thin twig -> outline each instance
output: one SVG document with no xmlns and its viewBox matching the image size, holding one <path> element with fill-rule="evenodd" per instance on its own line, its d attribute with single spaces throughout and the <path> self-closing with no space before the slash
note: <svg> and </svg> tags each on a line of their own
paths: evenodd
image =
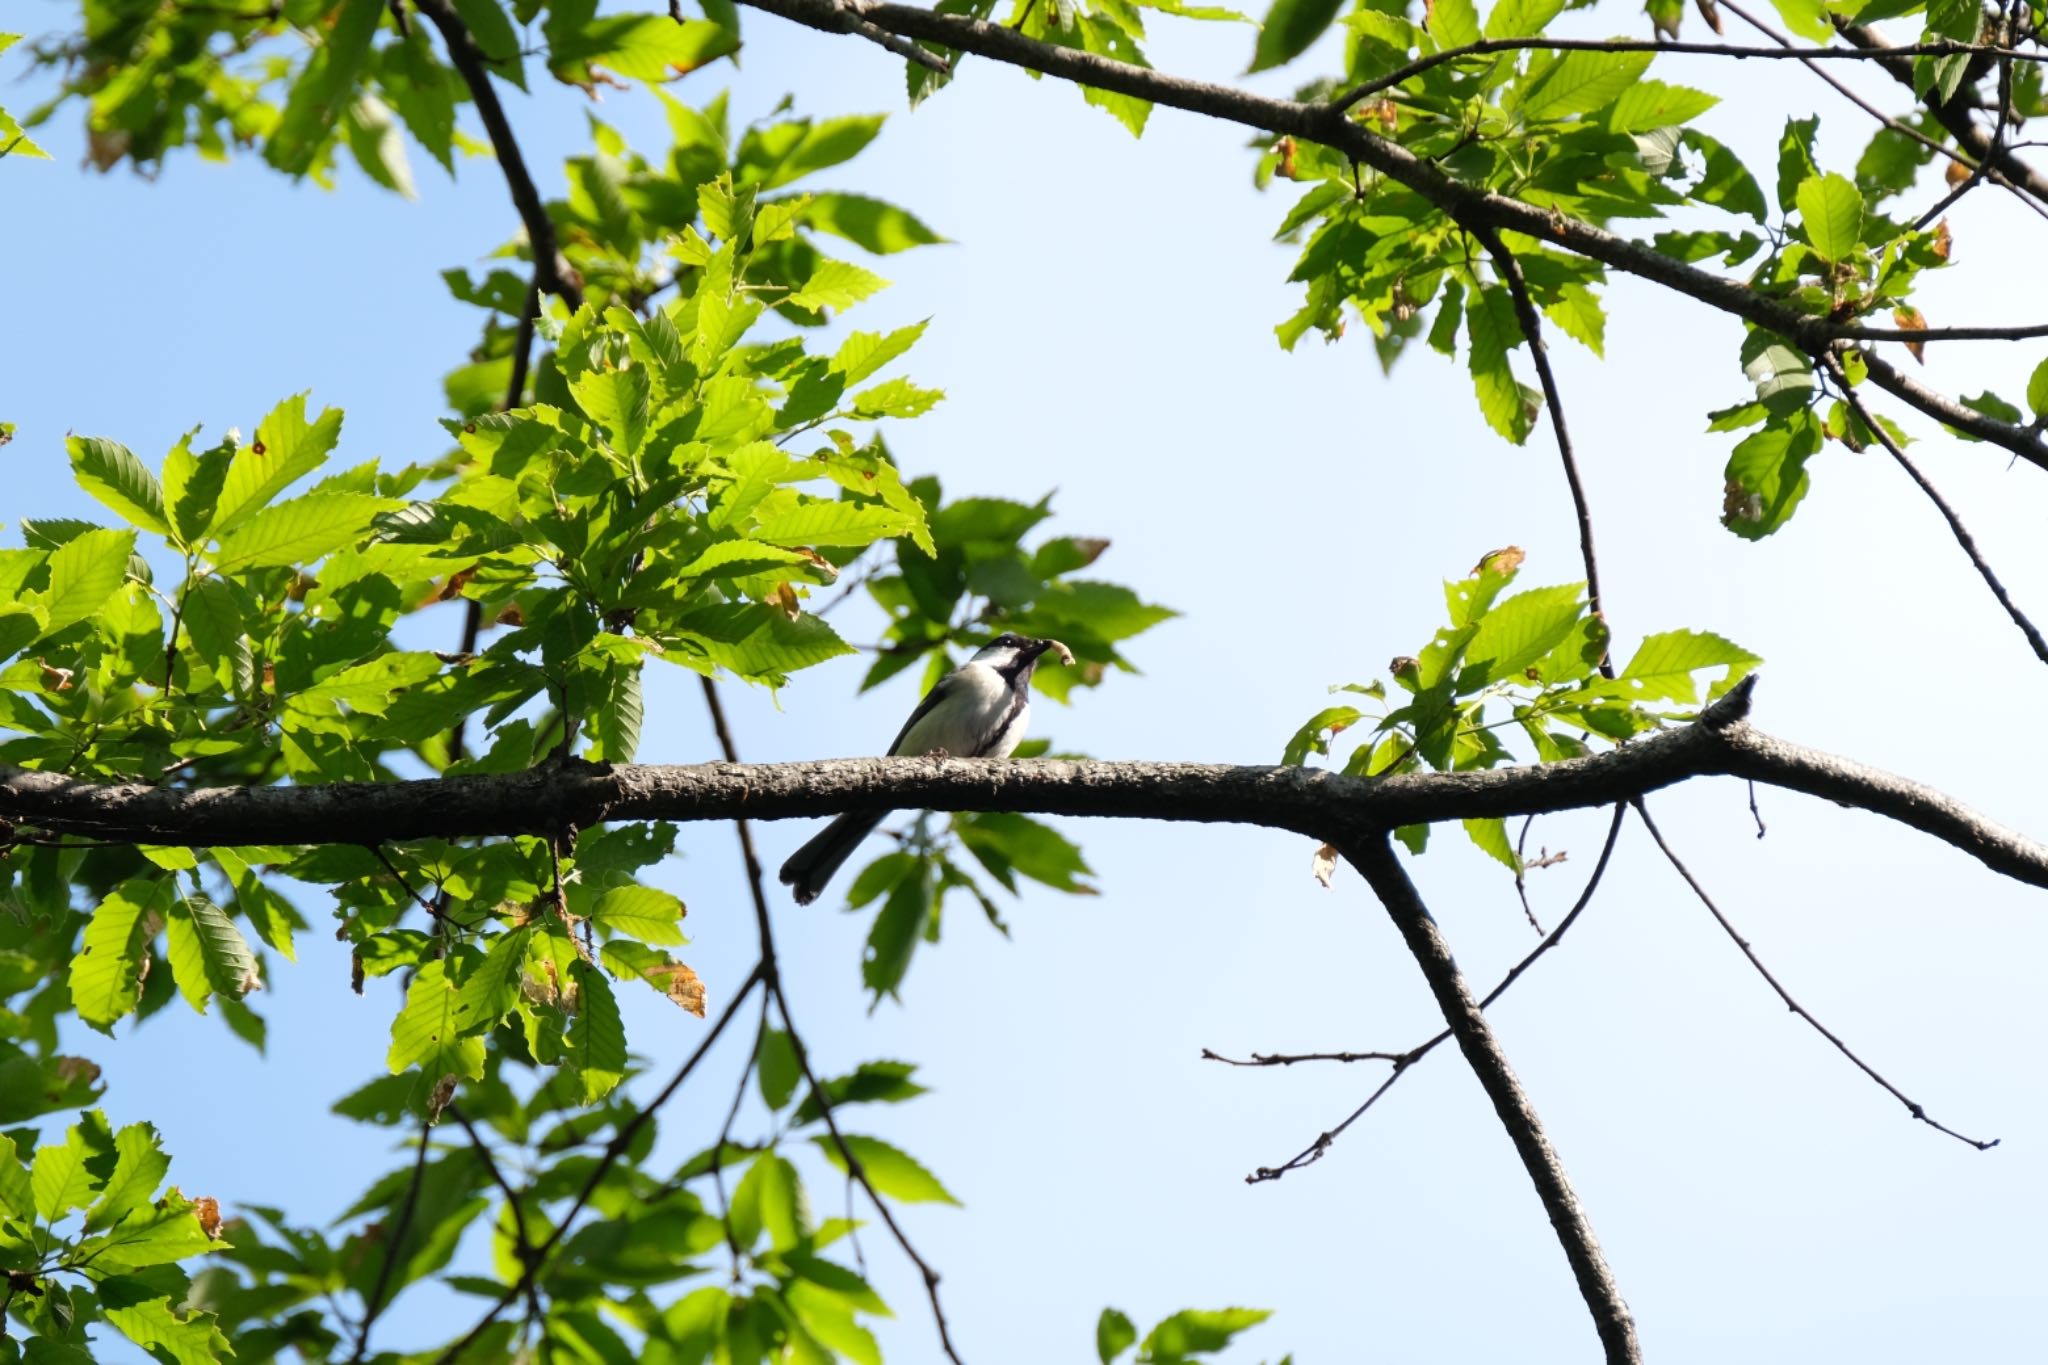
<svg viewBox="0 0 2048 1365">
<path fill-rule="evenodd" d="M 1685 864 L 1668 845 L 1640 797 L 1629 802 L 1662 853 L 1724 931 L 1789 1010 L 1800 1017 L 1881 1088 L 1898 1100 L 1913 1118 L 1980 1151 L 1999 1145 L 1999 1139 L 1981 1140 L 1968 1137 L 1929 1116 L 1922 1105 L 1913 1100 L 1856 1054 L 1846 1043 L 1799 1003 L 1768 969 L 1746 938 L 1736 929 Z"/>
<path fill-rule="evenodd" d="M 1514 886 L 1526 919 L 1534 931 L 1541 936 L 1544 932 L 1528 897 L 1525 874 L 1528 866 L 1525 855 L 1526 841 L 1535 818 L 1533 814 L 1524 818 L 1515 848 L 1516 865 L 1514 879 Z"/>
<path fill-rule="evenodd" d="M 503 1174 L 481 1134 L 459 1107 L 451 1103 L 444 1111 L 463 1128 L 490 1178 L 503 1194 L 513 1222 L 518 1261 L 523 1271 L 536 1264 L 535 1248 L 531 1240 L 521 1198 Z M 543 1317 L 536 1281 L 530 1276 L 525 1279 L 529 1321 L 540 1321 Z"/>
<path fill-rule="evenodd" d="M 1492 225 L 1474 222 L 1466 226 L 1486 249 L 1509 292 L 1539 378 L 1574 509 L 1591 616 L 1604 625 L 1606 621 L 1590 508 L 1565 417 L 1564 408 L 1543 335 L 1540 316 L 1519 263 Z M 1615 676 L 1611 657 L 1603 650 L 1598 670 L 1610 680 Z"/>
<path fill-rule="evenodd" d="M 365 1314 L 358 1327 L 353 1350 L 349 1359 L 350 1365 L 358 1365 L 364 1358 L 371 1329 L 386 1305 L 385 1297 L 400 1249 L 409 1231 L 423 1181 L 430 1135 L 433 1125 L 431 1118 L 421 1123 L 415 1160 L 408 1186 L 393 1229 L 382 1239 L 384 1254 L 371 1292 L 367 1298 Z"/>
<path fill-rule="evenodd" d="M 443 910 L 414 889 L 408 882 L 401 871 L 385 852 L 380 842 L 368 846 L 373 854 L 389 873 L 408 897 L 432 918 L 438 921 L 442 916 Z"/>
<path fill-rule="evenodd" d="M 1404 1073 L 1452 1035 L 1446 1028 L 1408 1052 L 1392 1055 L 1393 1072 L 1355 1109 L 1335 1127 L 1323 1133 L 1305 1149 L 1277 1167 L 1260 1167 L 1245 1178 L 1247 1185 L 1276 1180 L 1290 1172 L 1320 1160 L 1338 1136 L 1364 1116 Z M 1480 1001 L 1481 1010 L 1492 1006 L 1537 960 L 1557 945 L 1590 903 L 1602 880 L 1626 814 L 1625 804 L 1615 805 L 1611 825 L 1588 881 L 1569 912 L 1542 942 L 1514 966 Z M 1230 1060 L 1205 1051 L 1204 1056 L 1220 1061 Z M 1365 1056 L 1382 1056 L 1386 1054 L 1361 1054 Z"/>
<path fill-rule="evenodd" d="M 1874 436 L 1941 514 L 1956 541 L 1996 599 L 2026 639 L 2038 659 L 2048 664 L 2048 640 L 2014 601 L 2010 593 L 1979 550 L 1973 537 L 1952 506 L 1926 477 L 1888 430 L 1879 422 L 1850 383 L 1838 356 L 1825 352 L 1820 356 L 1823 366 L 1833 378 L 1853 416 Z"/>
<path fill-rule="evenodd" d="M 1247 1060 L 1224 1056 L 1204 1047 L 1200 1058 L 1236 1067 L 1261 1067 L 1290 1066 L 1298 1063 L 1326 1061 L 1344 1063 L 1382 1061 L 1403 1065 L 1407 1064 L 1414 1054 L 1377 1051 L 1352 1052 L 1270 1053 L 1252 1053 Z"/>
<path fill-rule="evenodd" d="M 806 1048 L 794 1023 L 782 983 L 762 867 L 756 854 L 748 821 L 743 817 L 734 818 L 755 912 L 760 945 L 760 973 L 780 1015 L 792 1049 L 810 1093 L 818 1105 L 832 1141 L 853 1181 L 865 1192 L 903 1252 L 923 1279 L 944 1356 L 955 1365 L 963 1365 L 951 1339 L 939 1292 L 940 1275 L 917 1250 L 896 1219 L 892 1209 L 874 1187 L 858 1157 L 839 1130 L 828 1093 L 813 1073 Z M 714 681 L 700 674 L 700 681 L 719 745 L 728 762 L 739 763 L 737 746 Z"/>
</svg>

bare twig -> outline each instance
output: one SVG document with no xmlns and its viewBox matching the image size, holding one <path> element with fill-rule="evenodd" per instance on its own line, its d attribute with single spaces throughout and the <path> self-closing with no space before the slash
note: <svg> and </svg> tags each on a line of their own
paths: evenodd
<svg viewBox="0 0 2048 1365">
<path fill-rule="evenodd" d="M 365 1302 L 365 1313 L 358 1326 L 354 1346 L 349 1359 L 350 1365 L 357 1365 L 364 1359 L 371 1330 L 386 1305 L 386 1295 L 399 1253 L 409 1231 L 423 1181 L 432 1126 L 432 1120 L 424 1120 L 420 1128 L 414 1165 L 394 1226 L 381 1240 L 383 1255 L 373 1287 Z"/>
<path fill-rule="evenodd" d="M 1345 1063 L 1383 1061 L 1404 1066 L 1413 1054 L 1376 1051 L 1352 1052 L 1270 1053 L 1252 1053 L 1248 1059 L 1230 1058 L 1203 1047 L 1200 1058 L 1236 1067 L 1260 1067 L 1291 1066 L 1299 1063 L 1323 1061 Z"/>
<path fill-rule="evenodd" d="M 1793 997 L 1763 962 L 1751 945 L 1730 922 L 1689 869 L 1669 846 L 1640 798 L 1630 803 L 1660 850 L 1729 937 L 1782 1002 L 1838 1050 L 1849 1061 L 1903 1105 L 1911 1117 L 1978 1150 L 1987 1150 L 1999 1144 L 1999 1139 L 1981 1140 L 1968 1137 L 1929 1116 L 1922 1105 L 1910 1098 L 1864 1060 Z"/>
<path fill-rule="evenodd" d="M 516 1258 L 523 1272 L 537 1266 L 536 1249 L 530 1237 L 521 1195 L 513 1188 L 502 1172 L 481 1134 L 457 1105 L 450 1104 L 444 1111 L 464 1129 L 488 1175 L 504 1196 L 514 1227 Z M 530 1321 L 538 1322 L 544 1318 L 536 1281 L 530 1274 L 524 1281 Z"/>
<path fill-rule="evenodd" d="M 1289 1172 L 1320 1160 L 1338 1136 L 1364 1116 L 1404 1073 L 1452 1036 L 1447 1028 L 1408 1052 L 1392 1055 L 1393 1072 L 1339 1124 L 1319 1135 L 1315 1142 L 1278 1167 L 1260 1167 L 1245 1179 L 1251 1185 L 1281 1178 Z M 1572 908 L 1549 935 L 1505 975 L 1480 1002 L 1481 1010 L 1490 1007 L 1540 958 L 1558 944 L 1588 906 L 1602 881 L 1626 814 L 1626 804 L 1616 804 L 1609 830 L 1590 877 Z M 1360 1054 L 1364 1057 L 1386 1054 Z M 1214 1060 L 1228 1061 L 1218 1055 Z M 1205 1057 L 1214 1056 L 1205 1049 Z"/>
</svg>

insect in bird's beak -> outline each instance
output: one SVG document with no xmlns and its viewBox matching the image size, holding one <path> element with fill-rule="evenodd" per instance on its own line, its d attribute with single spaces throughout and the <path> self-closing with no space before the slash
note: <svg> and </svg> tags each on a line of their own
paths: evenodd
<svg viewBox="0 0 2048 1365">
<path fill-rule="evenodd" d="M 1070 667 L 1074 665 L 1075 658 L 1071 650 L 1062 642 L 1052 639 L 1047 639 L 1040 642 L 1044 647 L 1045 652 L 1056 652 L 1062 664 Z"/>
</svg>

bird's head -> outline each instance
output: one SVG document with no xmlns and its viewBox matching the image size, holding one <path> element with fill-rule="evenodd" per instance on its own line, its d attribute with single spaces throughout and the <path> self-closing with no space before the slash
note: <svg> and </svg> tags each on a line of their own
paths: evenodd
<svg viewBox="0 0 2048 1365">
<path fill-rule="evenodd" d="M 971 661 L 991 668 L 1007 677 L 1029 674 L 1042 654 L 1054 650 L 1063 661 L 1072 662 L 1071 650 L 1057 640 L 1035 639 L 1007 632 L 996 637 L 974 654 Z"/>
</svg>

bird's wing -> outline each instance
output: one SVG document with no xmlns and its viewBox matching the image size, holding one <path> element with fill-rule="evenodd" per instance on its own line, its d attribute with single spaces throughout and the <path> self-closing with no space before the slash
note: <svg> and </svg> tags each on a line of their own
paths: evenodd
<svg viewBox="0 0 2048 1365">
<path fill-rule="evenodd" d="M 957 670 L 942 677 L 925 695 L 907 719 L 888 750 L 889 756 L 903 756 L 902 746 L 914 727 L 940 703 L 957 690 L 962 682 L 962 676 Z"/>
</svg>

